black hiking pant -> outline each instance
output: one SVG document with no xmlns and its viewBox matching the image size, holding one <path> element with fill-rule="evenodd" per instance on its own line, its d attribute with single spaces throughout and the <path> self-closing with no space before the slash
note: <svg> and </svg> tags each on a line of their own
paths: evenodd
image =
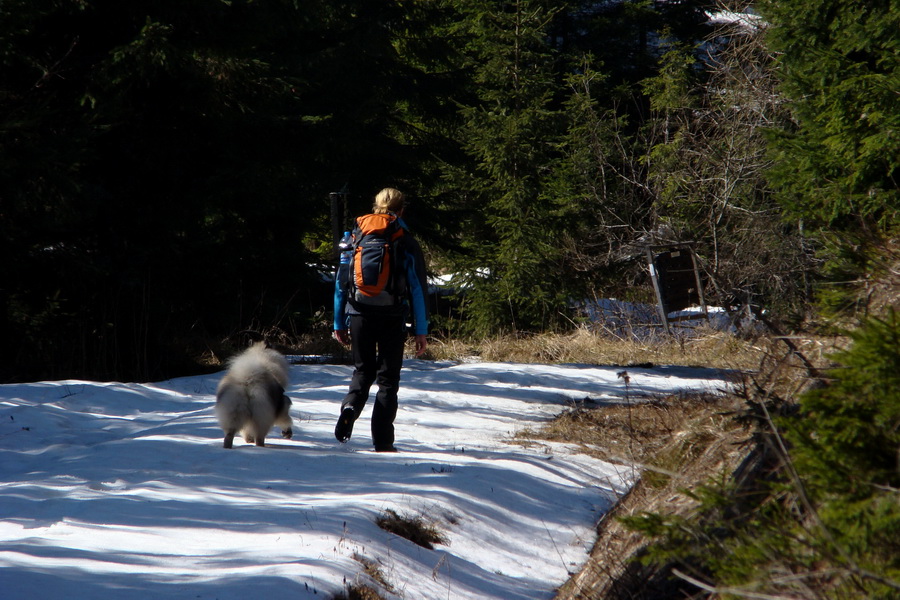
<svg viewBox="0 0 900 600">
<path fill-rule="evenodd" d="M 398 395 L 404 348 L 406 338 L 405 319 L 403 315 L 382 315 L 372 316 L 353 314 L 350 318 L 350 327 L 352 354 L 355 367 L 348 392 L 342 403 L 342 411 L 350 406 L 354 409 L 355 417 L 359 417 L 368 399 L 369 392 L 373 382 L 378 385 L 371 421 L 372 440 L 376 448 L 391 447 L 394 441 L 394 422 L 398 407 Z"/>
</svg>

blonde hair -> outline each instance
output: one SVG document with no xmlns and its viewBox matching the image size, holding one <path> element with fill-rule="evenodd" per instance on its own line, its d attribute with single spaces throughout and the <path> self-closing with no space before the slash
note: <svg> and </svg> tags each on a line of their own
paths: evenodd
<svg viewBox="0 0 900 600">
<path fill-rule="evenodd" d="M 377 214 L 382 214 L 390 212 L 398 212 L 403 209 L 405 198 L 404 194 L 395 188 L 384 188 L 376 195 L 373 207 L 373 212 Z"/>
</svg>

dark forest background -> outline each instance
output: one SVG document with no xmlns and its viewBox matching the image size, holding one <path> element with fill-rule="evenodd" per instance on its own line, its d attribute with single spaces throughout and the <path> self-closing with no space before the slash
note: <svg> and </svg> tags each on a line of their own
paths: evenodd
<svg viewBox="0 0 900 600">
<path fill-rule="evenodd" d="M 735 309 L 754 305 L 788 327 L 804 326 L 821 307 L 858 314 L 869 309 L 859 283 L 883 266 L 898 207 L 898 9 L 895 1 L 758 2 L 741 26 L 709 19 L 715 10 L 746 10 L 748 2 L 400 0 L 147 0 L 2 0 L 0 9 L 0 381 L 79 377 L 149 380 L 192 372 L 204 351 L 245 331 L 277 331 L 290 340 L 329 335 L 331 291 L 321 274 L 332 265 L 331 193 L 340 192 L 342 218 L 365 212 L 379 188 L 395 185 L 411 197 L 407 222 L 424 244 L 433 272 L 458 273 L 468 290 L 453 318 L 438 316 L 435 333 L 480 336 L 512 331 L 545 331 L 572 326 L 571 300 L 592 296 L 651 299 L 641 248 L 648 243 L 694 242 L 712 303 Z"/>
</svg>

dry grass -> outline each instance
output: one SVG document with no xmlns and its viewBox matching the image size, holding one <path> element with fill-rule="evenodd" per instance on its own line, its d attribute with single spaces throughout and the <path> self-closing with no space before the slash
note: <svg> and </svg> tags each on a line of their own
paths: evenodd
<svg viewBox="0 0 900 600">
<path fill-rule="evenodd" d="M 689 597 L 679 591 L 670 591 L 665 573 L 658 573 L 653 566 L 634 559 L 643 554 L 648 542 L 642 534 L 628 529 L 618 518 L 647 512 L 688 515 L 696 506 L 696 501 L 687 491 L 716 477 L 728 477 L 738 468 L 752 447 L 750 431 L 741 427 L 728 414 L 741 403 L 738 399 L 725 397 L 685 397 L 646 403 L 629 408 L 624 406 L 589 409 L 580 419 L 594 424 L 575 428 L 593 444 L 591 451 L 616 462 L 633 457 L 641 473 L 639 481 L 598 523 L 598 536 L 590 558 L 580 571 L 560 588 L 556 600 L 611 600 Z M 565 425 L 569 417 L 562 415 L 547 434 L 552 439 L 564 439 L 574 432 Z"/>
<path fill-rule="evenodd" d="M 429 357 L 439 360 L 458 360 L 473 357 L 490 362 L 545 363 L 573 363 L 622 366 L 664 364 L 668 365 L 697 366 L 746 370 L 757 368 L 765 353 L 766 340 L 745 340 L 730 334 L 707 329 L 698 331 L 690 338 L 683 336 L 665 336 L 649 341 L 622 339 L 581 328 L 569 333 L 521 334 L 475 341 L 451 340 L 430 340 Z"/>
<path fill-rule="evenodd" d="M 380 594 L 377 590 L 365 585 L 348 585 L 346 591 L 334 596 L 333 600 L 385 600 L 384 596 Z"/>
<path fill-rule="evenodd" d="M 363 566 L 363 573 L 382 586 L 387 591 L 392 592 L 393 588 L 387 580 L 381 570 L 380 565 L 377 561 L 368 558 L 358 553 L 354 553 L 353 559 Z"/>
<path fill-rule="evenodd" d="M 372 586 L 358 581 L 346 584 L 346 590 L 333 597 L 332 600 L 385 600 L 384 595 Z M 356 561 L 363 567 L 362 575 L 357 577 L 357 579 L 362 579 L 366 576 L 389 593 L 393 593 L 393 587 L 388 583 L 381 570 L 378 562 L 367 558 L 359 553 L 354 553 L 353 558 Z"/>
<path fill-rule="evenodd" d="M 421 516 L 401 515 L 390 509 L 388 509 L 376 519 L 376 524 L 384 530 L 409 540 L 418 545 L 428 549 L 433 549 L 433 544 L 446 544 L 447 540 L 438 530 L 435 525 L 427 522 Z"/>
<path fill-rule="evenodd" d="M 619 521 L 618 517 L 648 512 L 688 514 L 697 503 L 686 491 L 714 477 L 731 474 L 749 452 L 751 432 L 740 426 L 732 415 L 741 408 L 741 400 L 735 397 L 694 394 L 670 397 L 630 404 L 599 404 L 575 407 L 563 413 L 541 430 L 529 433 L 535 438 L 581 444 L 586 452 L 612 462 L 634 465 L 640 473 L 639 481 L 604 517 L 598 526 L 598 537 L 588 563 L 560 589 L 556 600 L 623 600 L 627 598 L 672 598 L 681 596 L 665 592 L 653 568 L 632 559 L 642 553 L 648 542 L 641 534 L 631 531 Z"/>
<path fill-rule="evenodd" d="M 690 491 L 713 480 L 730 481 L 739 486 L 748 484 L 761 464 L 758 440 L 751 425 L 747 396 L 760 390 L 787 398 L 803 387 L 815 382 L 808 369 L 827 373 L 829 365 L 827 355 L 846 341 L 842 338 L 790 338 L 791 347 L 782 339 L 759 339 L 747 344 L 759 353 L 755 369 L 746 369 L 745 387 L 736 396 L 674 396 L 641 403 L 580 405 L 565 411 L 540 431 L 528 433 L 536 438 L 581 444 L 585 450 L 605 460 L 635 465 L 641 475 L 639 481 L 598 524 L 598 537 L 590 558 L 581 571 L 560 588 L 557 600 L 611 600 L 688 597 L 688 592 L 674 583 L 667 570 L 633 559 L 642 555 L 649 541 L 641 534 L 631 530 L 619 518 L 643 513 L 688 516 L 696 509 L 697 501 Z"/>
<path fill-rule="evenodd" d="M 482 339 L 430 338 L 427 353 L 421 358 L 435 360 L 476 360 L 488 362 L 539 363 L 565 363 L 618 366 L 646 366 L 661 365 L 694 366 L 751 371 L 759 370 L 763 361 L 784 349 L 772 349 L 784 344 L 773 336 L 742 337 L 705 327 L 677 331 L 671 335 L 657 333 L 647 339 L 616 336 L 603 330 L 582 327 L 565 333 L 513 334 Z M 347 351 L 331 338 L 330 329 L 293 337 L 275 327 L 262 331 L 245 331 L 237 333 L 213 347 L 208 345 L 195 354 L 197 363 L 209 368 L 221 368 L 224 360 L 246 346 L 249 341 L 263 339 L 279 350 L 288 354 L 330 355 L 339 359 L 347 359 Z M 819 338 L 812 336 L 790 338 L 812 362 L 821 362 L 824 354 L 835 349 L 835 338 Z M 414 342 L 412 338 L 407 341 L 406 356 L 412 356 Z"/>
<path fill-rule="evenodd" d="M 525 430 L 517 436 L 518 441 L 543 440 L 578 444 L 584 452 L 606 461 L 634 465 L 643 471 L 647 485 L 659 485 L 669 480 L 669 474 L 683 471 L 684 467 L 703 452 L 728 426 L 730 415 L 740 407 L 737 399 L 703 394 L 671 396 L 655 400 L 620 404 L 581 404 L 563 412 L 539 430 Z"/>
</svg>

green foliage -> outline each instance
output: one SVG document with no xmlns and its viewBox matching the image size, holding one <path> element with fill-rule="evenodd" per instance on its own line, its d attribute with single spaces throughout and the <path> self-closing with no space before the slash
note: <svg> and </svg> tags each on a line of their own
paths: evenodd
<svg viewBox="0 0 900 600">
<path fill-rule="evenodd" d="M 655 118 L 648 120 L 646 127 L 651 146 L 644 160 L 648 168 L 648 177 L 658 191 L 656 211 L 666 220 L 677 227 L 689 223 L 695 227 L 706 220 L 701 207 L 708 206 L 709 191 L 697 187 L 698 178 L 693 171 L 697 163 L 709 164 L 711 158 L 707 153 L 695 159 L 698 144 L 691 136 L 692 121 L 697 110 L 699 87 L 696 81 L 695 61 L 691 47 L 675 47 L 667 50 L 662 56 L 659 71 L 655 76 L 645 79 L 642 84 Z"/>
<path fill-rule="evenodd" d="M 850 333 L 853 343 L 850 349 L 836 354 L 833 358 L 842 366 L 834 371 L 835 382 L 825 388 L 808 392 L 801 400 L 802 418 L 793 421 L 788 440 L 796 446 L 793 454 L 797 468 L 806 473 L 808 487 L 816 497 L 844 496 L 850 502 L 878 495 L 882 489 L 900 488 L 897 449 L 900 445 L 900 317 L 893 309 L 884 319 L 870 318 L 861 328 Z"/>
<path fill-rule="evenodd" d="M 816 296 L 821 312 L 836 323 L 854 322 L 858 319 L 871 314 L 883 314 L 887 307 L 896 306 L 895 291 L 898 281 L 896 266 L 898 259 L 897 251 L 890 240 L 886 241 L 875 239 L 865 233 L 850 234 L 845 232 L 821 232 L 821 254 L 826 258 Z"/>
<path fill-rule="evenodd" d="M 579 57 L 566 78 L 568 96 L 563 105 L 566 128 L 557 147 L 558 155 L 546 177 L 547 193 L 554 198 L 554 216 L 558 223 L 557 243 L 561 248 L 561 268 L 567 275 L 567 284 L 573 297 L 588 297 L 594 289 L 618 298 L 634 293 L 633 283 L 621 275 L 623 248 L 632 242 L 637 232 L 653 228 L 653 204 L 645 186 L 635 185 L 644 170 L 640 163 L 634 137 L 629 136 L 629 117 L 606 103 L 609 93 L 609 76 L 593 56 Z"/>
<path fill-rule="evenodd" d="M 837 563 L 849 570 L 862 569 L 900 584 L 900 537 L 900 474 L 897 451 L 900 446 L 900 319 L 893 309 L 885 318 L 870 318 L 851 334 L 852 347 L 833 356 L 841 367 L 834 371 L 834 381 L 827 387 L 806 393 L 800 401 L 801 415 L 782 424 L 786 440 L 792 445 L 790 457 L 828 538 L 820 543 Z M 865 582 L 873 597 L 890 597 L 883 586 Z"/>
<path fill-rule="evenodd" d="M 563 280 L 557 267 L 560 251 L 556 240 L 559 230 L 553 216 L 552 199 L 547 196 L 542 175 L 552 156 L 552 149 L 559 131 L 559 112 L 553 109 L 552 55 L 544 40 L 552 15 L 537 2 L 499 3 L 478 1 L 466 4 L 467 61 L 476 86 L 473 101 L 460 107 L 462 148 L 471 162 L 468 168 L 448 168 L 455 189 L 466 190 L 466 205 L 478 208 L 462 229 L 467 260 L 463 268 L 468 275 L 465 302 L 468 325 L 476 333 L 496 332 L 508 328 L 527 331 L 539 330 L 554 324 L 565 309 Z"/>
<path fill-rule="evenodd" d="M 696 87 L 693 81 L 695 74 L 694 67 L 696 63 L 690 47 L 675 47 L 667 49 L 661 58 L 658 73 L 642 82 L 650 103 L 651 108 L 656 111 L 662 112 L 692 108 L 693 103 L 691 97 Z"/>
<path fill-rule="evenodd" d="M 778 53 L 778 70 L 796 122 L 796 129 L 779 132 L 774 141 L 775 167 L 770 178 L 780 190 L 784 207 L 810 224 L 852 232 L 862 226 L 883 230 L 896 224 L 900 207 L 897 172 L 900 165 L 900 99 L 896 92 L 900 87 L 900 8 L 895 1 L 863 2 L 856 0 L 806 0 L 788 3 L 768 0 L 759 5 L 771 28 L 768 42 L 772 51 Z"/>
<path fill-rule="evenodd" d="M 895 598 L 900 588 L 900 497 L 900 478 L 897 450 L 900 445 L 900 318 L 892 310 L 885 319 L 872 318 L 851 334 L 853 346 L 833 357 L 840 362 L 831 385 L 805 393 L 800 399 L 799 412 L 778 418 L 772 435 L 782 434 L 787 454 L 782 456 L 772 477 L 751 489 L 735 489 L 723 481 L 698 489 L 694 494 L 700 505 L 697 516 L 673 518 L 658 513 L 629 518 L 629 525 L 655 539 L 651 555 L 654 560 L 675 562 L 737 596 L 754 593 L 819 598 Z"/>
<path fill-rule="evenodd" d="M 791 4 L 768 0 L 759 5 L 770 25 L 767 43 L 776 60 L 775 70 L 781 82 L 780 92 L 788 102 L 794 125 L 773 130 L 771 148 L 772 167 L 768 177 L 787 216 L 802 220 L 808 232 L 822 240 L 825 281 L 821 297 L 828 311 L 862 308 L 858 288 L 846 282 L 871 278 L 884 242 L 896 232 L 900 202 L 900 138 L 896 133 L 900 126 L 900 37 L 900 9 L 896 2 L 876 2 L 808 0 Z"/>
</svg>

